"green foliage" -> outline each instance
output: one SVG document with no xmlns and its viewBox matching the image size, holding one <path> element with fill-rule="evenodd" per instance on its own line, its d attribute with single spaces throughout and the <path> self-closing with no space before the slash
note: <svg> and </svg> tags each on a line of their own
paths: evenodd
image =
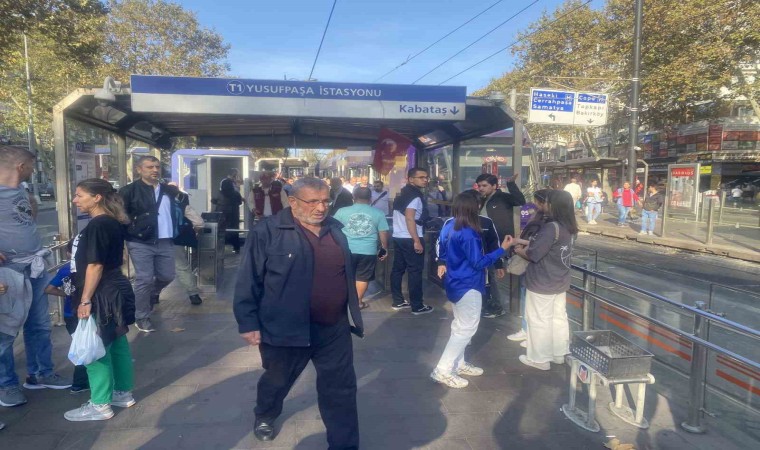
<svg viewBox="0 0 760 450">
<path fill-rule="evenodd" d="M 89 65 L 93 63 L 92 57 L 99 50 L 101 30 L 107 10 L 102 2 L 95 0 L 0 0 L 0 63 L 5 68 L 22 46 L 21 40 L 22 34 L 36 35 L 55 43 L 55 50 L 78 64 Z"/>
<path fill-rule="evenodd" d="M 194 13 L 185 10 L 177 4 L 160 0 L 110 0 L 107 7 L 100 2 L 88 0 L 0 0 L 0 61 L 4 62 L 0 79 L 0 103 L 8 105 L 10 111 L 2 116 L 6 128 L 25 130 L 27 121 L 26 94 L 22 32 L 27 32 L 32 76 L 35 130 L 40 149 L 52 149 L 52 107 L 78 87 L 100 87 L 105 76 L 110 76 L 128 85 L 130 73 L 196 76 L 220 76 L 228 70 L 226 59 L 229 47 L 218 33 L 201 26 Z"/>
<path fill-rule="evenodd" d="M 760 3 L 755 0 L 645 0 L 642 36 L 642 55 L 641 124 L 652 128 L 704 118 L 721 116 L 740 97 L 757 99 L 760 86 L 760 76 L 753 80 L 738 76 L 740 63 L 760 60 Z M 516 67 L 493 81 L 479 93 L 500 91 L 508 94 L 511 88 L 527 93 L 530 87 L 550 87 L 610 93 L 612 100 L 611 122 L 610 129 L 613 134 L 624 128 L 629 114 L 624 106 L 630 104 L 630 78 L 632 70 L 634 3 L 630 0 L 608 0 L 603 9 L 597 11 L 585 6 L 567 14 L 581 5 L 579 0 L 570 0 L 551 13 L 545 14 L 520 35 L 525 39 L 511 50 L 517 58 Z M 534 125 L 531 129 L 534 138 L 551 135 L 583 135 L 587 130 Z M 527 99 L 519 97 L 518 111 L 527 111 Z"/>
<path fill-rule="evenodd" d="M 222 36 L 212 30 L 204 28 L 198 21 L 195 13 L 185 10 L 178 4 L 160 0 L 111 0 L 109 4 L 111 11 L 108 20 L 101 72 L 101 76 L 109 75 L 120 81 L 127 83 L 130 74 L 192 76 L 219 76 L 225 74 L 229 68 L 226 59 L 230 46 L 224 43 Z"/>
</svg>

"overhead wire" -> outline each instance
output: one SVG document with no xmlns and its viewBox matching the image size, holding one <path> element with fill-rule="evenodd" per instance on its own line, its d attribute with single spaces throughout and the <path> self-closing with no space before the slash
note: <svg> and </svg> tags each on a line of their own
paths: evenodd
<svg viewBox="0 0 760 450">
<path fill-rule="evenodd" d="M 334 0 L 327 22 L 325 27 L 323 33 L 313 64 L 307 81 L 311 81 L 315 67 L 321 51 L 322 46 L 332 18 L 337 2 L 337 0 Z"/>
<path fill-rule="evenodd" d="M 460 72 L 445 80 L 437 85 L 441 85 L 457 77 L 467 71 L 503 52 L 523 41 L 529 37 L 542 31 L 550 25 L 554 24 L 568 15 L 580 9 L 584 6 L 594 0 L 588 0 L 551 21 L 544 26 L 529 33 L 505 47 L 472 65 Z M 695 19 L 701 17 L 709 17 L 713 12 L 717 12 L 725 9 L 723 4 L 717 4 L 682 18 L 682 23 L 690 23 L 691 19 Z M 609 81 L 630 81 L 630 79 L 614 79 L 610 78 Z M 561 78 L 563 77 L 546 76 L 542 76 L 546 78 Z M 585 56 L 579 55 L 575 58 L 579 59 Z M 538 75 L 531 75 L 535 77 L 541 77 Z M 648 78 L 652 78 L 650 75 Z"/>
<path fill-rule="evenodd" d="M 440 38 L 412 56 L 407 58 L 405 61 L 399 64 L 392 69 L 373 81 L 377 82 L 394 72 L 425 52 L 451 35 L 488 11 L 497 5 L 503 2 L 505 0 L 498 0 L 468 20 L 444 35 Z"/>
<path fill-rule="evenodd" d="M 504 25 L 509 22 L 528 9 L 533 6 L 541 0 L 534 0 L 529 4 L 519 11 L 495 27 L 490 30 L 486 33 L 441 63 L 436 66 L 414 81 L 412 84 L 415 84 L 422 79 L 445 64 L 477 43 Z"/>
<path fill-rule="evenodd" d="M 555 23 L 585 6 L 589 4 L 592 0 L 588 0 L 572 9 L 564 13 L 555 19 L 549 22 L 543 26 L 531 32 L 516 40 L 507 46 L 497 51 L 483 59 L 468 67 L 454 75 L 438 84 L 441 85 L 453 79 L 492 58 L 498 55 L 521 42 L 533 35 L 544 30 L 549 26 Z"/>
</svg>

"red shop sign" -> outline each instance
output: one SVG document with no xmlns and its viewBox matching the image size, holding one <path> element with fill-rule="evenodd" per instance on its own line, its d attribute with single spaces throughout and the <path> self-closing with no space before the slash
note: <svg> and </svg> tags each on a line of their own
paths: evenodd
<svg viewBox="0 0 760 450">
<path fill-rule="evenodd" d="M 671 176 L 678 177 L 693 177 L 695 173 L 695 169 L 693 168 L 675 168 L 671 169 Z"/>
</svg>

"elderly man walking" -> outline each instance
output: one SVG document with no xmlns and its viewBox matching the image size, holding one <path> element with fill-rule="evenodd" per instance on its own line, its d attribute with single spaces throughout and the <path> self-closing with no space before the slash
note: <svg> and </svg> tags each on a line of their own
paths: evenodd
<svg viewBox="0 0 760 450">
<path fill-rule="evenodd" d="M 356 376 L 354 371 L 351 332 L 363 336 L 363 328 L 349 247 L 340 223 L 327 214 L 330 198 L 328 186 L 319 179 L 308 177 L 296 181 L 288 201 L 290 207 L 258 224 L 249 232 L 237 278 L 234 297 L 234 311 L 241 336 L 251 345 L 258 346 L 265 371 L 258 382 L 255 412 L 254 434 L 258 440 L 269 441 L 275 439 L 273 423 L 282 412 L 285 397 L 309 361 L 313 363 L 317 373 L 318 406 L 327 432 L 329 449 L 357 449 L 359 445 L 358 419 L 356 397 Z"/>
<path fill-rule="evenodd" d="M 51 325 L 48 313 L 48 299 L 44 291 L 51 278 L 46 272 L 43 258 L 48 251 L 42 247 L 28 193 L 20 186 L 21 182 L 29 178 L 33 172 L 36 158 L 26 150 L 14 147 L 0 146 L 0 232 L 0 282 L 4 287 L 0 296 L 0 405 L 8 407 L 26 403 L 27 399 L 20 389 L 15 367 L 13 344 L 19 332 L 23 327 L 27 369 L 27 377 L 23 387 L 30 389 L 67 389 L 72 385 L 56 374 L 51 356 Z"/>
</svg>

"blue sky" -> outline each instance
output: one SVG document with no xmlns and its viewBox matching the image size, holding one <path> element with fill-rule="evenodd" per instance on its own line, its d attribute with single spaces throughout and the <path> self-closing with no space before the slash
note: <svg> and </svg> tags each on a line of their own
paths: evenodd
<svg viewBox="0 0 760 450">
<path fill-rule="evenodd" d="M 497 0 L 338 0 L 313 78 L 325 81 L 371 82 L 490 5 Z M 231 75 L 242 78 L 265 79 L 293 78 L 303 80 L 308 77 L 333 0 L 174 0 L 195 12 L 203 26 L 216 29 L 232 47 L 229 56 Z M 382 79 L 383 83 L 409 84 L 534 0 L 506 0 L 392 74 Z M 454 59 L 421 80 L 417 84 L 438 84 L 469 66 L 513 42 L 517 33 L 539 17 L 543 11 L 552 11 L 562 2 L 558 0 L 540 0 L 536 4 Z M 509 70 L 513 62 L 511 54 L 505 52 L 474 68 L 445 84 L 467 86 L 469 94 Z M 592 4 L 600 8 L 602 1 L 596 0 Z"/>
</svg>

